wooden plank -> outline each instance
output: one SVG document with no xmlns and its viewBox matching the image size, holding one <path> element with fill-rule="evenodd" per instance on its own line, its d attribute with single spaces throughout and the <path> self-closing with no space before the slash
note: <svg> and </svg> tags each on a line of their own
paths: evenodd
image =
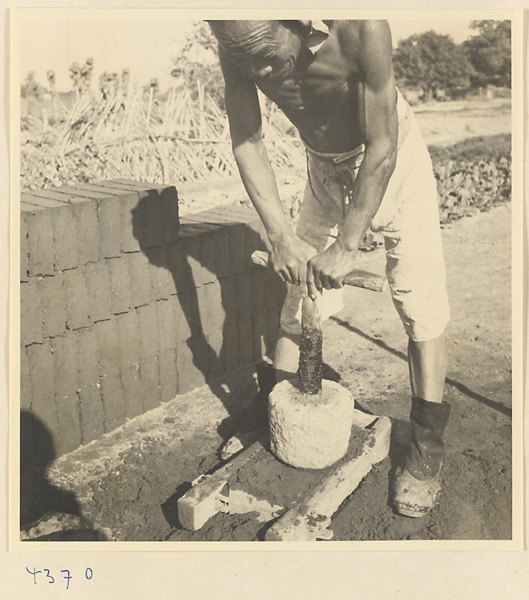
<svg viewBox="0 0 529 600">
<path fill-rule="evenodd" d="M 391 423 L 388 417 L 379 417 L 363 447 L 361 454 L 350 461 L 340 465 L 335 469 L 313 490 L 311 494 L 290 510 L 269 529 L 265 537 L 266 541 L 313 541 L 317 539 L 329 539 L 333 536 L 329 529 L 331 518 L 345 498 L 349 496 L 358 486 L 362 480 L 369 472 L 374 464 L 381 461 L 388 455 L 391 435 Z"/>
<path fill-rule="evenodd" d="M 201 528 L 209 518 L 222 510 L 223 501 L 221 492 L 229 478 L 264 448 L 262 440 L 258 440 L 213 473 L 208 475 L 203 475 L 193 482 L 193 487 L 183 496 L 178 501 L 178 517 L 181 525 L 186 529 L 195 531 Z"/>
</svg>

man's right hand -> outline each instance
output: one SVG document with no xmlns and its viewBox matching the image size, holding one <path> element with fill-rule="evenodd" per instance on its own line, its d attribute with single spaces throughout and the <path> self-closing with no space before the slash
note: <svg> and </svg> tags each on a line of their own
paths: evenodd
<svg viewBox="0 0 529 600">
<path fill-rule="evenodd" d="M 270 264 L 283 280 L 294 285 L 300 285 L 303 297 L 307 296 L 307 284 L 306 279 L 307 263 L 317 252 L 317 250 L 293 234 L 291 234 L 272 244 L 272 250 L 270 256 Z"/>
</svg>

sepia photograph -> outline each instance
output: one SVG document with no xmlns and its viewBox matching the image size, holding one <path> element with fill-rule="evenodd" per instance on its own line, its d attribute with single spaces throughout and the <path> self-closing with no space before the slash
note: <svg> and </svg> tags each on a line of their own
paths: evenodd
<svg viewBox="0 0 529 600">
<path fill-rule="evenodd" d="M 10 477 L 15 542 L 39 550 L 32 542 L 162 542 L 229 543 L 199 545 L 206 550 L 237 548 L 232 542 L 314 542 L 317 549 L 347 542 L 398 542 L 435 550 L 440 542 L 521 542 L 522 447 L 521 336 L 521 29 L 513 14 L 436 12 L 434 17 L 409 11 L 357 20 L 351 10 L 338 20 L 250 20 L 247 10 L 225 20 L 221 11 L 194 13 L 178 9 L 143 10 L 30 9 L 13 11 L 12 77 L 15 184 L 11 207 L 17 218 L 15 254 L 19 317 L 10 373 L 20 389 L 11 400 L 15 440 L 10 449 L 16 470 Z"/>
</svg>

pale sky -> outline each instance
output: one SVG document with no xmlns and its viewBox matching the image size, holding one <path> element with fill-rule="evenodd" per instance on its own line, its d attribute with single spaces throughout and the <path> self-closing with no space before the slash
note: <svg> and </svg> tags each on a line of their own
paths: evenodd
<svg viewBox="0 0 529 600">
<path fill-rule="evenodd" d="M 39 82 L 46 85 L 46 72 L 50 69 L 55 71 L 58 91 L 66 91 L 72 88 L 68 72 L 69 66 L 75 61 L 81 65 L 89 57 L 94 58 L 94 74 L 93 81 L 97 81 L 100 73 L 106 71 L 120 73 L 124 67 L 129 67 L 132 78 L 142 85 L 148 83 L 151 77 L 157 77 L 163 90 L 168 80 L 172 56 L 177 54 L 191 28 L 191 21 L 181 19 L 179 11 L 148 11 L 147 15 L 141 10 L 116 12 L 118 11 L 91 11 L 89 20 L 79 11 L 50 11 L 48 16 L 40 11 L 37 19 L 29 11 L 20 18 L 20 77 L 22 82 L 27 73 L 33 69 Z M 390 20 L 394 44 L 410 35 L 433 29 L 439 33 L 451 35 L 457 44 L 471 35 L 468 20 L 419 20 L 407 18 Z"/>
</svg>

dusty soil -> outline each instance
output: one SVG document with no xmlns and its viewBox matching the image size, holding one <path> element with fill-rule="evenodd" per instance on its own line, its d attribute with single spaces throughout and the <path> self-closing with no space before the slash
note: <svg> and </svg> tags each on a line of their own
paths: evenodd
<svg viewBox="0 0 529 600">
<path fill-rule="evenodd" d="M 367 413 L 392 417 L 393 433 L 390 456 L 376 466 L 334 515 L 331 526 L 335 540 L 469 540 L 510 539 L 512 510 L 511 223 L 509 203 L 453 223 L 443 228 L 452 316 L 448 331 L 449 361 L 446 398 L 453 406 L 446 437 L 447 452 L 442 474 L 443 489 L 438 504 L 426 518 L 411 519 L 394 514 L 389 502 L 390 482 L 409 433 L 410 394 L 406 358 L 406 338 L 387 291 L 380 294 L 348 287 L 344 310 L 324 324 L 324 359 L 355 397 L 356 405 Z M 199 532 L 188 532 L 179 525 L 176 504 L 197 476 L 215 469 L 220 463 L 217 450 L 233 432 L 263 420 L 263 401 L 254 399 L 258 384 L 254 370 L 249 368 L 208 386 L 180 397 L 132 421 L 106 437 L 53 462 L 43 471 L 26 473 L 21 482 L 21 526 L 25 526 L 48 514 L 42 527 L 31 532 L 31 539 L 150 541 L 260 540 L 267 526 L 252 513 L 213 516 Z M 359 268 L 383 272 L 384 252 L 380 249 L 364 254 Z M 57 534 L 57 519 L 49 520 L 50 513 L 73 515 Z M 296 178 L 285 175 L 279 187 L 294 189 Z M 291 480 L 290 472 L 275 476 L 274 485 Z"/>
<path fill-rule="evenodd" d="M 394 441 L 389 457 L 375 467 L 334 516 L 332 526 L 335 540 L 465 539 L 509 539 L 511 535 L 511 440 L 510 205 L 504 205 L 477 216 L 457 221 L 443 230 L 453 319 L 448 330 L 450 361 L 445 397 L 452 405 L 452 414 L 446 437 L 447 454 L 443 471 L 443 489 L 438 506 L 426 518 L 410 519 L 393 514 L 388 495 L 390 480 L 401 453 L 401 443 L 408 433 L 406 423 L 410 407 L 405 336 L 387 293 L 378 294 L 357 289 L 347 289 L 345 310 L 324 325 L 324 359 L 341 377 L 341 383 L 353 392 L 357 406 L 372 414 L 387 415 L 393 419 Z M 216 395 L 207 387 L 176 399 L 132 421 L 118 431 L 52 463 L 39 480 L 35 472 L 24 476 L 21 524 L 29 523 L 50 510 L 81 515 L 76 539 L 151 540 L 261 540 L 266 527 L 251 514 L 213 517 L 199 532 L 187 532 L 179 526 L 175 503 L 196 477 L 215 468 L 219 463 L 217 452 L 224 439 L 263 410 L 252 401 L 256 390 L 256 374 L 250 368 L 219 383 Z M 384 256 L 379 250 L 364 255 L 362 268 L 382 271 Z M 71 531 L 62 539 L 73 539 Z"/>
</svg>

